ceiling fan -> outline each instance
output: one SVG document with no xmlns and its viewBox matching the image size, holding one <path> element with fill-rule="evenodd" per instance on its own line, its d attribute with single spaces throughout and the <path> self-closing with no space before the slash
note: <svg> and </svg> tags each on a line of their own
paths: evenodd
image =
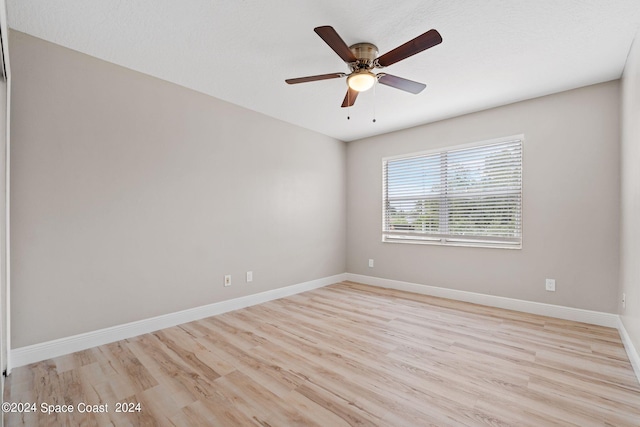
<svg viewBox="0 0 640 427">
<path fill-rule="evenodd" d="M 357 43 L 349 47 L 331 26 L 314 27 L 315 32 L 334 50 L 349 67 L 351 73 L 332 73 L 284 80 L 289 84 L 295 84 L 328 79 L 347 77 L 348 90 L 341 107 L 349 107 L 354 104 L 359 92 L 365 91 L 371 88 L 376 80 L 382 84 L 415 94 L 420 93 L 427 85 L 385 73 L 376 74 L 371 71 L 377 68 L 384 68 L 439 44 L 443 41 L 437 30 L 432 29 L 413 39 L 378 57 L 378 50 L 376 46 L 370 43 Z"/>
</svg>

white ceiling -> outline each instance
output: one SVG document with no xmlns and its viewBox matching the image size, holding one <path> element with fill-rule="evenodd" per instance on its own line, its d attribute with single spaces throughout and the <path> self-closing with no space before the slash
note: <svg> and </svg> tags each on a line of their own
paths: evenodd
<svg viewBox="0 0 640 427">
<path fill-rule="evenodd" d="M 7 0 L 9 27 L 134 70 L 136 70 L 345 141 L 375 135 L 551 93 L 620 78 L 631 43 L 640 25 L 640 0 L 366 0 L 232 0 Z M 348 45 L 365 41 L 376 44 L 382 54 L 434 27 L 441 33 L 444 43 L 385 69 L 389 73 L 428 84 L 418 96 L 381 85 L 373 92 L 361 93 L 347 120 L 347 110 L 339 108 L 347 88 L 343 78 L 289 86 L 284 79 L 349 70 L 339 57 L 313 31 L 314 26 L 332 25 Z"/>
</svg>

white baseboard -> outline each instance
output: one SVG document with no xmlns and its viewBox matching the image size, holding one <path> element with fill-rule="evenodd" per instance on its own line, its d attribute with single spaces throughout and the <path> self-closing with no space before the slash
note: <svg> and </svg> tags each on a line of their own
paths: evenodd
<svg viewBox="0 0 640 427">
<path fill-rule="evenodd" d="M 345 273 L 268 291 L 151 318 L 86 333 L 10 350 L 9 368 L 14 368 L 83 350 L 185 323 L 262 303 L 319 288 L 347 280 L 374 286 L 445 298 L 540 315 L 604 326 L 618 329 L 623 343 L 639 382 L 640 382 L 640 357 L 624 327 L 619 315 L 489 295 L 368 276 L 349 273 Z"/>
<path fill-rule="evenodd" d="M 41 361 L 144 334 L 185 323 L 228 312 L 326 286 L 346 280 L 346 273 L 336 275 L 233 299 L 168 314 L 86 333 L 10 350 L 10 369 Z"/>
<path fill-rule="evenodd" d="M 619 317 L 619 321 L 618 330 L 619 332 L 626 351 L 637 378 L 640 384 L 640 354 L 634 346 L 629 335 L 628 334 L 621 319 Z"/>
<path fill-rule="evenodd" d="M 445 298 L 528 313 L 581 322 L 613 328 L 617 328 L 619 324 L 619 316 L 614 314 L 580 309 L 516 299 L 432 286 L 362 275 L 347 273 L 347 280 L 374 286 L 399 290 Z"/>
</svg>

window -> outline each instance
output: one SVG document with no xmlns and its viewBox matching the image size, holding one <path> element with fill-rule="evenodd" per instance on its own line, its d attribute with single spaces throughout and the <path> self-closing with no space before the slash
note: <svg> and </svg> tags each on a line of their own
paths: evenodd
<svg viewBox="0 0 640 427">
<path fill-rule="evenodd" d="M 510 248 L 521 248 L 522 234 L 522 147 L 523 135 L 435 152 L 420 153 L 383 159 L 383 242 L 419 243 Z"/>
</svg>

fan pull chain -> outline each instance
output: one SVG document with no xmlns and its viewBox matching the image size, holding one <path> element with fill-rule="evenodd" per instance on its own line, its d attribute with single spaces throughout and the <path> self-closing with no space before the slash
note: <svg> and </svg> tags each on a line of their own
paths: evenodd
<svg viewBox="0 0 640 427">
<path fill-rule="evenodd" d="M 350 96 L 350 90 L 348 90 L 347 93 L 347 112 L 348 112 L 347 116 L 347 120 L 350 120 L 350 105 L 351 107 L 350 99 L 349 94 Z"/>
<path fill-rule="evenodd" d="M 376 123 L 376 87 L 378 82 L 376 77 L 374 82 L 373 89 L 373 118 L 372 122 L 375 123 Z"/>
</svg>

